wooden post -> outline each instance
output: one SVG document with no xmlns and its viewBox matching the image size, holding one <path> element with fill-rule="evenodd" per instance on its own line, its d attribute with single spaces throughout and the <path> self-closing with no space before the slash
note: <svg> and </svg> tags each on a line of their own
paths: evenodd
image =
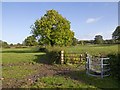
<svg viewBox="0 0 120 90">
<path fill-rule="evenodd" d="M 82 60 L 82 54 L 80 54 L 80 63 Z"/>
<path fill-rule="evenodd" d="M 89 72 L 88 69 L 89 71 L 89 62 L 88 57 L 86 57 L 87 61 L 86 59 L 86 74 L 90 73 Z"/>
<path fill-rule="evenodd" d="M 88 55 L 86 51 L 85 55 L 86 59 L 86 70 L 87 68 L 86 73 L 87 74 L 89 74 L 89 53 Z"/>
<path fill-rule="evenodd" d="M 64 51 L 62 49 L 61 54 L 61 64 L 64 64 Z"/>
<path fill-rule="evenodd" d="M 103 58 L 101 58 L 101 78 L 103 78 Z"/>
</svg>

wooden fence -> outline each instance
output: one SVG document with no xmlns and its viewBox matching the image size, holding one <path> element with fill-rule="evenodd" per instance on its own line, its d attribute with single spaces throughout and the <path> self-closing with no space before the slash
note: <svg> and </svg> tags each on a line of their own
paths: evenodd
<svg viewBox="0 0 120 90">
<path fill-rule="evenodd" d="M 71 64 L 85 64 L 86 60 L 86 56 L 87 58 L 86 54 L 76 53 L 64 53 L 64 51 L 61 51 L 61 64 L 65 64 L 63 63 L 68 64 L 68 63 Z"/>
</svg>

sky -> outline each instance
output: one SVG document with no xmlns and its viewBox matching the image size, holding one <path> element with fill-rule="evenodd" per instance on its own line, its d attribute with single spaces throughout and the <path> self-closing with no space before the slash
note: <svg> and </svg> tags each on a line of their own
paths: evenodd
<svg viewBox="0 0 120 90">
<path fill-rule="evenodd" d="M 75 37 L 79 40 L 94 40 L 95 35 L 99 35 L 99 34 L 103 36 L 103 39 L 111 39 L 112 37 L 112 32 L 114 31 L 118 24 L 118 3 L 116 2 L 2 2 L 2 39 L 3 41 L 7 41 L 9 44 L 12 43 L 16 44 L 17 43 L 22 43 L 23 41 L 26 37 L 31 35 L 31 30 L 30 26 L 33 25 L 36 20 L 41 18 L 46 12 L 47 10 L 51 10 L 52 9 L 56 10 L 64 17 L 71 22 L 71 30 L 75 32 Z"/>
<path fill-rule="evenodd" d="M 0 1 L 0 41 L 2 38 L 2 3 Z"/>
</svg>

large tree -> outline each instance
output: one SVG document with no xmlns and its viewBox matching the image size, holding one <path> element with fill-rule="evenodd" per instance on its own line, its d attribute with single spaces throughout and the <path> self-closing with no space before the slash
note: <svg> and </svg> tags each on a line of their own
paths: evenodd
<svg viewBox="0 0 120 90">
<path fill-rule="evenodd" d="M 72 40 L 74 37 L 74 32 L 70 30 L 70 22 L 65 18 L 61 16 L 63 15 L 61 15 L 55 10 L 48 10 L 45 15 L 40 18 L 41 19 L 36 20 L 33 26 L 32 27 L 32 31 L 33 35 L 34 35 L 39 38 L 40 43 L 45 44 L 50 44 L 52 46 L 57 45 L 61 46 L 66 45 L 64 46 L 70 45 L 72 44 Z"/>
<path fill-rule="evenodd" d="M 24 41 L 24 43 L 23 41 L 24 45 L 29 46 L 36 46 L 38 44 L 35 37 L 34 36 L 33 34 L 32 36 L 28 36 Z"/>
<path fill-rule="evenodd" d="M 7 42 L 0 40 L 0 47 L 5 47 L 5 48 L 9 47 L 9 44 Z"/>
<path fill-rule="evenodd" d="M 103 44 L 104 41 L 102 36 L 100 35 L 96 35 L 95 38 L 94 43 L 97 44 Z"/>
</svg>

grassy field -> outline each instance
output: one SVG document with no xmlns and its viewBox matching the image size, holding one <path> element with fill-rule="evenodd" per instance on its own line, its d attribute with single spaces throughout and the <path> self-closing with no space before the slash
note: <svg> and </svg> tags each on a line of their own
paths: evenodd
<svg viewBox="0 0 120 90">
<path fill-rule="evenodd" d="M 86 53 L 86 52 L 92 55 L 98 55 L 99 53 L 107 55 L 110 54 L 117 54 L 118 52 L 118 45 L 77 45 L 77 46 L 63 47 L 54 47 L 55 50 L 56 49 L 63 50 L 67 52 L 68 53 Z M 50 47 L 49 47 L 47 48 L 50 49 L 54 49 Z"/>
<path fill-rule="evenodd" d="M 50 76 L 46 77 L 43 77 L 38 79 L 38 81 L 31 86 L 29 87 L 34 88 L 41 88 L 41 86 L 44 88 L 59 88 L 57 87 L 64 88 L 95 88 L 99 89 L 104 88 L 118 88 L 118 85 L 120 84 L 116 83 L 118 82 L 109 77 L 104 78 L 104 79 L 92 77 L 86 75 L 85 71 L 81 71 L 77 70 L 79 71 L 73 71 L 59 75 L 60 76 L 48 77 Z"/>
<path fill-rule="evenodd" d="M 14 48 L 2 49 L 2 70 L 3 80 L 2 78 L 3 86 L 1 87 L 6 88 L 13 88 L 11 87 L 18 88 L 79 88 L 95 88 L 99 89 L 104 88 L 119 88 L 118 81 L 117 81 L 111 77 L 107 77 L 102 79 L 100 78 L 93 77 L 86 75 L 84 66 L 77 67 L 72 65 L 50 65 L 38 62 L 40 61 L 44 61 L 47 59 L 45 58 L 49 59 L 49 57 L 45 57 L 45 53 L 41 52 L 38 52 L 36 48 L 34 47 L 30 47 L 32 48 Z M 118 46 L 116 45 L 108 45 L 102 46 L 94 45 L 90 45 L 88 46 L 84 46 L 66 47 L 62 47 L 62 49 L 68 51 L 66 52 L 83 53 L 87 52 L 90 53 L 92 55 L 96 55 L 100 53 L 107 54 L 114 54 L 118 53 Z M 55 49 L 59 47 L 54 47 L 54 49 Z M 48 49 L 53 49 L 53 48 L 48 47 L 50 48 Z"/>
</svg>

